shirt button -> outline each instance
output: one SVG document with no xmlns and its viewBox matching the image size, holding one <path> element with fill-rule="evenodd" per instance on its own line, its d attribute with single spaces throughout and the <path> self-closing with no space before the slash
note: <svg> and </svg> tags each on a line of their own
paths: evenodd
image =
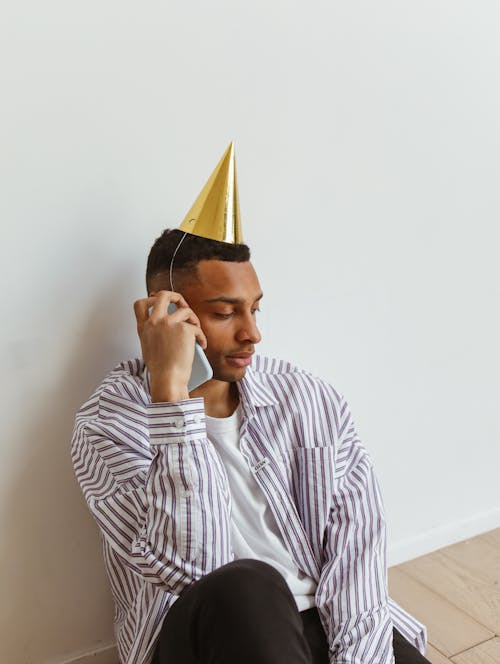
<svg viewBox="0 0 500 664">
<path fill-rule="evenodd" d="M 201 416 L 199 414 L 195 414 L 193 418 L 194 422 L 194 423 L 198 424 L 201 420 Z"/>
<path fill-rule="evenodd" d="M 184 426 L 184 420 L 180 419 L 176 420 L 175 419 L 174 426 L 177 430 L 181 430 Z"/>
</svg>

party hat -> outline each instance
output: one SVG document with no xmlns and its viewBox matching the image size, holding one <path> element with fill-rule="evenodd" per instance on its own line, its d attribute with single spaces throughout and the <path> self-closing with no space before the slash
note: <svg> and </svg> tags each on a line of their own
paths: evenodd
<svg viewBox="0 0 500 664">
<path fill-rule="evenodd" d="M 232 141 L 179 227 L 180 230 L 202 237 L 234 244 L 243 243 L 240 218 L 240 213 L 234 149 L 234 143 Z"/>
</svg>

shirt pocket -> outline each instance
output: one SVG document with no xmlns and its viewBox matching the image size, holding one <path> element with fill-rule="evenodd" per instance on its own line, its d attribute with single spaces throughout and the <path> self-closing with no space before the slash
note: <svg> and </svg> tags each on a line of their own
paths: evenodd
<svg viewBox="0 0 500 664">
<path fill-rule="evenodd" d="M 334 490 L 334 448 L 330 445 L 313 447 L 295 447 L 295 461 L 296 465 L 295 482 L 295 490 L 298 502 L 298 509 L 303 525 L 318 556 L 321 551 L 323 536 L 333 502 Z"/>
</svg>

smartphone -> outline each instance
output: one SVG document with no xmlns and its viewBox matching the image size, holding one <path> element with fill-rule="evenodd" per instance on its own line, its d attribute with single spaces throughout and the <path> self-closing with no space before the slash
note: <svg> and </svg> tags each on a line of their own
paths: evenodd
<svg viewBox="0 0 500 664">
<path fill-rule="evenodd" d="M 188 383 L 188 391 L 190 392 L 213 377 L 213 373 L 212 368 L 202 348 L 196 340 L 195 349 L 191 374 Z M 177 305 L 174 303 L 170 303 L 167 310 L 167 314 L 171 314 L 177 309 Z M 152 307 L 150 307 L 149 311 L 151 314 Z"/>
</svg>

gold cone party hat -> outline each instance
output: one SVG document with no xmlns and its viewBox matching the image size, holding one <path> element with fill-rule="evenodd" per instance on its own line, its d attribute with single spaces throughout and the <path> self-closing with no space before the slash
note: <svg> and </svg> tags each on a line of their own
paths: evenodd
<svg viewBox="0 0 500 664">
<path fill-rule="evenodd" d="M 234 144 L 232 141 L 178 229 L 205 238 L 235 244 L 243 243 L 241 227 L 238 190 L 235 163 Z"/>
</svg>

